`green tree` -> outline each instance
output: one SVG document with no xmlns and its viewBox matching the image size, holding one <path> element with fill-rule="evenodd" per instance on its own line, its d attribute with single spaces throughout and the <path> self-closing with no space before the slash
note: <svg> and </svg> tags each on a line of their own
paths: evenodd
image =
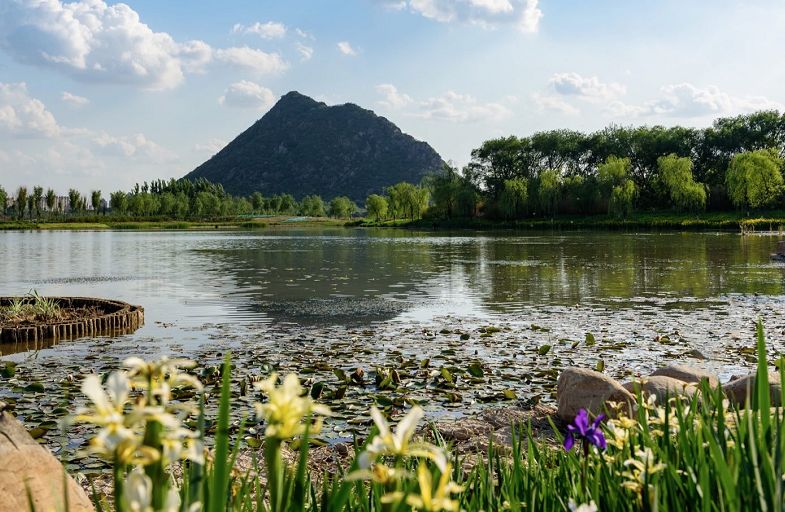
<svg viewBox="0 0 785 512">
<path fill-rule="evenodd" d="M 297 202 L 293 196 L 289 194 L 282 194 L 280 197 L 279 213 L 292 214 L 297 211 Z"/>
<path fill-rule="evenodd" d="M 102 194 L 100 190 L 93 190 L 91 193 L 91 206 L 95 213 L 98 213 L 99 208 L 100 209 Z"/>
<path fill-rule="evenodd" d="M 388 201 L 384 197 L 377 194 L 370 194 L 366 200 L 365 204 L 368 216 L 377 222 L 383 220 L 387 217 L 388 207 Z"/>
<path fill-rule="evenodd" d="M 24 217 L 24 211 L 27 204 L 28 193 L 28 189 L 24 186 L 20 186 L 17 190 L 16 194 L 15 203 L 15 207 L 17 215 L 20 219 Z"/>
<path fill-rule="evenodd" d="M 510 219 L 518 219 L 523 217 L 527 213 L 528 191 L 528 180 L 521 178 L 505 180 L 503 189 L 500 195 L 498 203 L 499 212 L 503 218 Z"/>
<path fill-rule="evenodd" d="M 323 217 L 326 215 L 324 202 L 320 196 L 316 195 L 310 195 L 303 198 L 300 205 L 300 214 L 305 216 L 316 217 Z"/>
<path fill-rule="evenodd" d="M 7 207 L 8 199 L 8 195 L 6 191 L 3 187 L 0 186 L 0 215 L 5 215 Z"/>
<path fill-rule="evenodd" d="M 621 185 L 615 186 L 612 190 L 609 203 L 609 213 L 618 217 L 625 218 L 629 216 L 632 212 L 635 199 L 637 195 L 637 188 L 635 184 L 632 180 L 628 179 L 623 181 Z"/>
<path fill-rule="evenodd" d="M 694 182 L 692 160 L 687 157 L 679 157 L 673 154 L 658 158 L 658 167 L 660 179 L 665 187 L 674 206 L 680 210 L 695 211 L 701 211 L 705 209 L 706 203 L 706 185 Z"/>
<path fill-rule="evenodd" d="M 338 218 L 349 218 L 357 209 L 355 203 L 345 196 L 339 196 L 331 199 L 329 206 L 329 212 L 331 216 Z"/>
<path fill-rule="evenodd" d="M 539 174 L 537 186 L 537 198 L 540 209 L 546 215 L 554 216 L 559 202 L 561 190 L 560 176 L 558 171 L 552 169 L 548 169 Z"/>
<path fill-rule="evenodd" d="M 613 156 L 609 156 L 603 164 L 598 167 L 598 178 L 601 188 L 604 190 L 608 205 L 608 213 L 620 217 L 626 217 L 632 212 L 634 203 L 637 196 L 637 188 L 634 182 L 628 177 L 631 164 L 630 158 L 620 158 Z"/>
<path fill-rule="evenodd" d="M 117 191 L 110 194 L 110 206 L 113 212 L 120 214 L 126 213 L 128 204 L 128 197 L 125 192 L 121 191 Z"/>
<path fill-rule="evenodd" d="M 55 191 L 53 189 L 49 188 L 46 193 L 45 197 L 45 201 L 47 209 L 50 215 L 54 210 L 56 205 L 57 199 Z"/>
<path fill-rule="evenodd" d="M 783 161 L 774 149 L 763 149 L 736 154 L 731 160 L 726 176 L 728 194 L 734 205 L 738 208 L 758 208 L 770 206 L 780 197 L 783 189 L 783 177 L 781 172 Z"/>
<path fill-rule="evenodd" d="M 41 217 L 41 207 L 43 200 L 43 187 L 39 186 L 33 186 L 33 192 L 31 197 L 33 205 L 33 209 L 35 210 L 37 219 Z"/>
<path fill-rule="evenodd" d="M 259 214 L 263 212 L 265 204 L 265 198 L 260 192 L 256 191 L 251 196 L 251 202 L 254 212 Z"/>
<path fill-rule="evenodd" d="M 69 201 L 69 207 L 71 212 L 76 213 L 81 210 L 82 202 L 82 198 L 80 193 L 75 189 L 69 189 L 68 195 Z"/>
</svg>

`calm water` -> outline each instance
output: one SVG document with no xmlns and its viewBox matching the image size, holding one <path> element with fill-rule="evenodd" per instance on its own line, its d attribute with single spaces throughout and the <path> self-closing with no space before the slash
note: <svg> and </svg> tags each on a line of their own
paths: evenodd
<svg viewBox="0 0 785 512">
<path fill-rule="evenodd" d="M 785 291 L 785 265 L 768 261 L 777 238 L 764 236 L 743 237 L 733 234 L 635 234 L 599 233 L 539 234 L 528 236 L 459 233 L 455 235 L 360 229 L 356 230 L 298 230 L 246 232 L 0 232 L 0 295 L 20 295 L 34 289 L 43 294 L 106 296 L 145 306 L 148 324 L 135 336 L 156 336 L 170 328 L 189 329 L 212 323 L 242 326 L 273 323 L 361 325 L 378 320 L 425 320 L 445 314 L 474 318 L 519 314 L 532 306 L 570 306 L 630 308 L 653 303 L 663 308 L 707 306 L 735 295 L 761 295 L 779 298 Z"/>
<path fill-rule="evenodd" d="M 785 265 L 768 260 L 777 239 L 773 236 L 741 236 L 733 234 L 673 233 L 664 234 L 582 233 L 517 235 L 461 232 L 451 235 L 393 230 L 334 229 L 330 230 L 271 229 L 260 232 L 0 232 L 0 295 L 21 295 L 34 289 L 45 295 L 74 295 L 110 297 L 141 305 L 146 309 L 146 326 L 121 340 L 129 351 L 143 341 L 145 349 L 190 351 L 227 337 L 250 336 L 281 326 L 304 328 L 331 326 L 362 327 L 382 322 L 402 327 L 449 318 L 472 322 L 546 322 L 563 336 L 581 336 L 579 330 L 637 331 L 637 327 L 653 318 L 663 325 L 650 325 L 649 331 L 685 328 L 694 332 L 698 345 L 744 330 L 744 315 L 778 315 L 785 302 Z M 46 354 L 79 350 L 79 341 L 48 349 Z M 5 355 L 30 347 L 0 347 Z"/>
</svg>

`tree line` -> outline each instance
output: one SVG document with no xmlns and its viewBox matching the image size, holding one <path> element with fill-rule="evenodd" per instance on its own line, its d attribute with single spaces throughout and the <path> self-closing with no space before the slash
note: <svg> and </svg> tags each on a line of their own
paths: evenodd
<svg viewBox="0 0 785 512">
<path fill-rule="evenodd" d="M 630 127 L 614 126 L 589 134 L 568 130 L 556 130 L 536 133 L 528 137 L 511 136 L 488 140 L 472 152 L 470 163 L 460 170 L 449 166 L 425 180 L 434 198 L 430 214 L 446 218 L 482 215 L 492 218 L 513 219 L 532 217 L 550 217 L 561 214 L 588 215 L 605 213 L 623 217 L 635 210 L 662 211 L 744 210 L 781 207 L 785 204 L 783 176 L 783 157 L 785 153 L 785 116 L 772 110 L 719 119 L 706 129 L 653 126 Z"/>
<path fill-rule="evenodd" d="M 358 211 L 356 204 L 348 197 L 340 196 L 326 202 L 319 196 L 306 196 L 299 203 L 290 193 L 265 197 L 258 191 L 247 197 L 237 197 L 226 193 L 222 186 L 200 178 L 193 181 L 183 179 L 155 180 L 150 183 L 136 184 L 130 192 L 120 191 L 111 192 L 107 201 L 100 190 L 94 190 L 87 196 L 74 189 L 70 189 L 67 196 L 58 197 L 52 188 L 44 194 L 42 187 L 36 186 L 30 191 L 26 186 L 19 187 L 12 196 L 0 186 L 0 213 L 24 219 L 93 215 L 107 215 L 144 218 L 201 219 L 231 217 L 246 215 L 299 215 L 315 217 L 333 216 L 339 218 L 349 218 Z"/>
<path fill-rule="evenodd" d="M 611 126 L 593 133 L 564 130 L 539 132 L 527 137 L 510 136 L 488 140 L 471 153 L 471 162 L 460 170 L 450 165 L 424 178 L 420 184 L 400 182 L 366 198 L 365 207 L 368 217 L 378 221 L 482 216 L 499 219 L 545 218 L 563 214 L 582 215 L 609 214 L 623 218 L 635 211 L 677 211 L 688 212 L 780 208 L 785 206 L 785 184 L 782 173 L 785 154 L 785 115 L 774 111 L 763 112 L 718 119 L 706 129 L 653 126 L 629 127 Z M 305 196 L 298 202 L 292 194 L 266 196 L 257 191 L 246 197 L 233 197 L 220 186 L 201 178 L 194 180 L 159 180 L 135 186 L 130 192 L 115 191 L 106 202 L 98 189 L 85 196 L 75 189 L 68 190 L 67 205 L 50 189 L 20 187 L 12 197 L 0 187 L 0 211 L 20 218 L 47 215 L 79 215 L 87 212 L 137 217 L 211 218 L 258 214 L 348 218 L 359 212 L 357 205 L 344 195 L 326 202 L 318 195 Z"/>
</svg>

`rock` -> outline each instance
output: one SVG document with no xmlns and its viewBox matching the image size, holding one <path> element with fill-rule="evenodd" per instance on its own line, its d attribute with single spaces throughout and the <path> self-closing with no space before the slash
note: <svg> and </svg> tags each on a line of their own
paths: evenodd
<svg viewBox="0 0 785 512">
<path fill-rule="evenodd" d="M 750 375 L 734 378 L 722 387 L 724 393 L 731 402 L 738 404 L 742 404 L 746 402 L 748 391 L 750 396 L 755 395 L 756 375 L 751 373 Z M 778 372 L 770 371 L 768 376 L 769 380 L 769 385 L 771 405 L 776 407 L 781 405 L 782 390 L 780 376 Z"/>
<path fill-rule="evenodd" d="M 464 442 L 474 437 L 479 436 L 487 437 L 494 429 L 494 425 L 489 423 L 472 418 L 463 418 L 455 420 L 441 421 L 435 424 L 436 429 L 445 441 L 456 442 Z"/>
<path fill-rule="evenodd" d="M 654 394 L 657 398 L 657 404 L 663 404 L 668 398 L 672 398 L 678 396 L 685 396 L 690 397 L 696 392 L 698 388 L 696 384 L 687 382 L 663 375 L 653 375 L 649 377 L 645 377 L 623 384 L 623 387 L 636 396 L 638 386 L 644 398 Z"/>
<path fill-rule="evenodd" d="M 621 402 L 627 404 L 627 412 L 631 414 L 631 406 L 635 401 L 634 396 L 615 380 L 601 373 L 592 370 L 577 368 L 568 368 L 563 371 L 558 379 L 557 392 L 558 405 L 557 416 L 565 421 L 572 421 L 581 408 L 586 409 L 590 414 L 611 413 L 606 408 L 606 402 Z"/>
<path fill-rule="evenodd" d="M 63 482 L 67 487 L 69 508 L 68 512 L 94 511 L 92 504 L 84 491 L 71 476 L 65 475 L 65 469 L 55 457 L 46 449 L 38 444 L 27 432 L 22 424 L 8 413 L 4 412 L 0 414 L 0 512 L 29 510 L 28 489 L 33 501 L 34 510 L 44 512 L 64 510 L 64 495 Z"/>
<path fill-rule="evenodd" d="M 715 387 L 719 385 L 719 380 L 716 375 L 703 369 L 682 365 L 670 365 L 663 368 L 658 369 L 652 372 L 651 376 L 663 376 L 668 377 L 689 383 L 698 383 L 705 378 L 711 387 Z"/>
</svg>

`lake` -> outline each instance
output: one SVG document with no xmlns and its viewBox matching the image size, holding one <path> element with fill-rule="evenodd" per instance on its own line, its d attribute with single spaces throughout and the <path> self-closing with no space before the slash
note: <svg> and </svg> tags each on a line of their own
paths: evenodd
<svg viewBox="0 0 785 512">
<path fill-rule="evenodd" d="M 508 389 L 521 401 L 552 400 L 557 370 L 570 365 L 603 366 L 616 379 L 674 361 L 701 365 L 727 378 L 751 366 L 755 319 L 764 318 L 772 354 L 783 351 L 785 265 L 768 260 L 779 237 L 722 233 L 441 233 L 363 229 L 300 229 L 293 227 L 241 232 L 144 232 L 128 231 L 0 232 L 0 295 L 20 295 L 36 289 L 41 294 L 109 297 L 144 306 L 147 325 L 132 334 L 115 338 L 81 339 L 30 352 L 30 346 L 0 346 L 5 358 L 18 362 L 17 384 L 0 390 L 0 398 L 53 407 L 74 407 L 75 401 L 59 391 L 80 374 L 113 370 L 126 356 L 186 355 L 206 367 L 218 364 L 226 350 L 232 350 L 239 379 L 275 370 L 294 371 L 330 390 L 342 385 L 335 372 L 363 368 L 371 383 L 378 368 L 411 368 L 412 382 L 388 393 L 369 386 L 348 389 L 330 435 L 345 440 L 353 428 L 344 421 L 364 412 L 370 402 L 394 406 L 409 400 L 422 402 L 431 415 L 460 415 L 504 399 Z M 457 383 L 438 382 L 438 370 L 445 367 L 462 376 L 471 361 L 483 366 L 482 378 L 464 377 Z M 47 392 L 29 395 L 23 385 L 33 381 L 46 383 Z M 21 416 L 33 426 L 40 416 L 22 410 Z M 588 332 L 598 340 L 593 347 L 583 342 Z M 72 445 L 53 434 L 50 444 Z"/>
</svg>

